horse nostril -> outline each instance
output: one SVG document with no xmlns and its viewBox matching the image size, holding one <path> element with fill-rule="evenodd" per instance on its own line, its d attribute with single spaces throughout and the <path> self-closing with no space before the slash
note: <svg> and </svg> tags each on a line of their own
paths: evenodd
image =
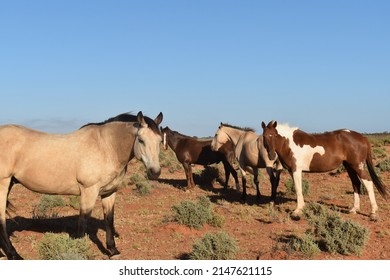
<svg viewBox="0 0 390 280">
<path fill-rule="evenodd" d="M 150 168 L 147 173 L 148 179 L 152 180 L 156 180 L 160 175 L 161 174 L 161 170 L 160 168 L 158 169 Z"/>
</svg>

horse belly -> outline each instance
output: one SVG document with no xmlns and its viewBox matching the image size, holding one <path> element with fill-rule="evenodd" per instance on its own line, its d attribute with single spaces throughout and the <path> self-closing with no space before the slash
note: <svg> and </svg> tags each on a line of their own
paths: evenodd
<svg viewBox="0 0 390 280">
<path fill-rule="evenodd" d="M 46 166 L 41 166 L 38 169 L 37 164 L 33 166 L 29 167 L 17 171 L 14 176 L 22 185 L 31 190 L 36 192 L 48 194 L 80 195 L 79 185 L 75 177 L 72 172 L 65 172 L 66 166 L 62 166 L 62 168 L 49 168 Z"/>
<path fill-rule="evenodd" d="M 338 168 L 341 164 L 343 160 L 342 158 L 335 155 L 330 155 L 325 153 L 325 155 L 321 156 L 319 154 L 315 154 L 310 164 L 309 170 L 305 171 L 315 172 L 313 173 L 329 172 L 333 170 Z"/>
</svg>

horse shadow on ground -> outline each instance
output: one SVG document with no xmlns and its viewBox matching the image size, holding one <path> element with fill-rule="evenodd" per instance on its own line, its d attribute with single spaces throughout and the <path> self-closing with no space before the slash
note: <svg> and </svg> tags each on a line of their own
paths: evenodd
<svg viewBox="0 0 390 280">
<path fill-rule="evenodd" d="M 213 166 L 205 166 L 201 172 L 197 173 L 193 173 L 194 181 L 196 185 L 195 187 L 214 194 L 209 196 L 211 202 L 216 203 L 221 199 L 231 203 L 239 202 L 245 204 L 252 205 L 256 205 L 267 204 L 271 202 L 271 196 L 266 196 L 262 194 L 260 200 L 254 195 L 247 193 L 246 201 L 242 201 L 242 188 L 240 192 L 236 191 L 235 185 L 230 184 L 226 190 L 224 187 L 225 183 L 224 179 L 220 178 L 225 174 L 220 174 L 217 168 Z M 170 185 L 178 189 L 186 191 L 191 191 L 187 189 L 187 179 L 157 179 L 158 182 Z M 295 200 L 283 196 L 283 193 L 279 192 L 278 191 L 275 204 L 284 203 Z M 247 181 L 247 190 L 250 188 L 251 182 Z M 215 186 L 217 182 L 223 188 L 216 188 Z M 240 186 L 243 184 L 240 177 Z M 261 182 L 260 183 L 260 192 L 261 190 Z"/>
<path fill-rule="evenodd" d="M 54 233 L 66 233 L 73 238 L 77 238 L 77 227 L 79 215 L 74 215 L 72 216 L 61 217 L 27 218 L 18 216 L 7 220 L 7 229 L 9 236 L 12 236 L 14 232 L 28 231 L 32 231 L 45 234 L 49 232 Z M 91 216 L 88 220 L 87 233 L 88 237 L 98 248 L 104 255 L 109 255 L 109 251 L 105 248 L 104 244 L 100 241 L 97 235 L 98 230 L 101 229 L 105 231 L 105 224 L 104 220 L 97 219 Z"/>
<path fill-rule="evenodd" d="M 328 209 L 332 210 L 336 212 L 340 212 L 340 213 L 353 215 L 355 214 L 351 214 L 350 211 L 351 208 L 345 205 L 343 205 L 332 203 L 327 202 L 323 200 L 319 201 L 318 202 L 318 203 L 324 205 L 328 207 Z M 361 213 L 363 212 L 358 211 L 358 215 L 361 215 L 366 217 L 370 217 L 370 215 L 366 213 Z"/>
</svg>

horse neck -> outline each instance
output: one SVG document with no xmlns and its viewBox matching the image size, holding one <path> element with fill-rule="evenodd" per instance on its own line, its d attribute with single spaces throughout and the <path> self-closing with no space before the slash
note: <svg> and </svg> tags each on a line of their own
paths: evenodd
<svg viewBox="0 0 390 280">
<path fill-rule="evenodd" d="M 174 151 L 176 151 L 177 146 L 180 141 L 180 140 L 184 138 L 184 136 L 179 135 L 176 133 L 172 131 L 169 131 L 167 134 L 166 132 L 167 142 L 170 148 Z"/>
<path fill-rule="evenodd" d="M 109 124 L 101 126 L 102 130 L 102 134 L 108 133 L 108 137 L 104 137 L 105 140 L 109 142 L 108 145 L 110 145 L 115 152 L 117 156 L 117 160 L 121 163 L 126 163 L 130 161 L 134 156 L 134 147 L 137 131 L 137 130 L 133 125 L 133 123 L 123 122 L 117 122 L 115 123 Z"/>
<path fill-rule="evenodd" d="M 235 128 L 229 127 L 224 127 L 225 132 L 229 139 L 234 145 L 235 146 L 237 146 L 238 143 L 241 138 L 247 133 L 246 131 Z"/>
</svg>

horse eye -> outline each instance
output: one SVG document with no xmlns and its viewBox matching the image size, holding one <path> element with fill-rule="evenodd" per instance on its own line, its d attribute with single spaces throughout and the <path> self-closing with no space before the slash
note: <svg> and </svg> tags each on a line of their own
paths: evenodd
<svg viewBox="0 0 390 280">
<path fill-rule="evenodd" d="M 140 144 L 144 144 L 144 141 L 142 139 L 138 138 L 138 140 Z"/>
</svg>

